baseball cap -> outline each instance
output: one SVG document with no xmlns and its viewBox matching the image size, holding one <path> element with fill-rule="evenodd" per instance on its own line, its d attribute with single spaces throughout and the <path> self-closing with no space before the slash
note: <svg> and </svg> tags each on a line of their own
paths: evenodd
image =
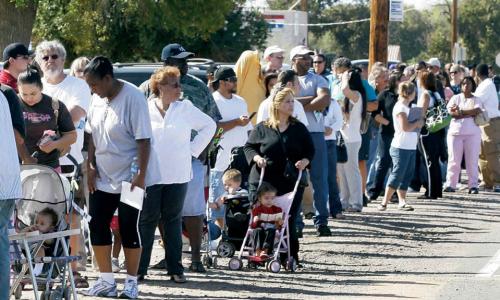
<svg viewBox="0 0 500 300">
<path fill-rule="evenodd" d="M 236 77 L 236 74 L 232 68 L 224 66 L 222 66 L 215 70 L 214 75 L 214 81 L 224 80 L 232 77 Z"/>
<path fill-rule="evenodd" d="M 33 51 L 29 51 L 27 47 L 21 43 L 14 43 L 10 44 L 6 47 L 5 48 L 3 52 L 3 61 L 7 61 L 10 57 L 15 58 L 20 55 L 29 55 L 33 54 Z"/>
<path fill-rule="evenodd" d="M 434 66 L 440 68 L 441 68 L 441 64 L 438 58 L 434 57 L 432 58 L 431 58 L 427 61 L 427 65 Z"/>
<path fill-rule="evenodd" d="M 178 59 L 186 58 L 192 56 L 194 56 L 194 53 L 186 51 L 180 44 L 175 43 L 173 44 L 169 44 L 164 47 L 161 54 L 161 60 L 163 61 L 170 57 L 175 58 L 180 58 Z"/>
<path fill-rule="evenodd" d="M 302 44 L 291 49 L 290 54 L 290 60 L 293 60 L 294 57 L 298 55 L 308 55 L 306 54 L 312 55 L 315 53 Z"/>
<path fill-rule="evenodd" d="M 263 56 L 264 58 L 268 57 L 273 54 L 277 53 L 281 53 L 286 51 L 285 50 L 275 45 L 269 47 L 267 47 L 264 52 Z"/>
</svg>

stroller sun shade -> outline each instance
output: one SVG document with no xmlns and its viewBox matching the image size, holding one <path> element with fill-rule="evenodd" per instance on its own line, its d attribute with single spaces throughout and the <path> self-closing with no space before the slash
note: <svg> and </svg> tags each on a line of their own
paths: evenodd
<svg viewBox="0 0 500 300">
<path fill-rule="evenodd" d="M 60 221 L 68 212 L 70 197 L 70 184 L 68 180 L 49 167 L 41 165 L 21 165 L 21 177 L 23 194 L 23 198 L 19 200 L 16 206 L 17 216 L 18 220 L 27 226 L 33 224 L 36 214 L 44 208 L 49 207 L 57 213 Z"/>
</svg>

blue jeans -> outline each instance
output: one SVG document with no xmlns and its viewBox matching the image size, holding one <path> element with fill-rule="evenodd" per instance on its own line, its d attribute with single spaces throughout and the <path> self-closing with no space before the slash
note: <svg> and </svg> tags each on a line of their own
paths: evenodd
<svg viewBox="0 0 500 300">
<path fill-rule="evenodd" d="M 15 202 L 15 200 L 11 199 L 5 200 L 0 200 L 0 299 L 9 299 L 10 279 L 10 269 L 9 248 L 8 229 L 9 221 L 12 215 L 13 210 Z"/>
<path fill-rule="evenodd" d="M 368 187 L 372 185 L 375 178 L 375 174 L 378 162 L 379 163 L 380 158 L 378 154 L 378 145 L 381 138 L 381 136 L 380 132 L 377 127 L 377 130 L 370 142 L 370 146 L 369 153 L 370 153 L 369 158 L 367 162 L 367 171 L 368 169 L 367 181 L 366 186 Z"/>
<path fill-rule="evenodd" d="M 218 198 L 222 196 L 225 192 L 222 178 L 224 173 L 223 171 L 210 170 L 209 187 L 209 196 L 208 201 L 211 203 L 216 202 Z M 210 219 L 224 218 L 225 205 L 223 205 L 217 209 L 210 208 Z"/>
<path fill-rule="evenodd" d="M 328 169 L 328 180 L 329 202 L 329 210 L 331 215 L 334 216 L 337 214 L 342 212 L 342 206 L 340 201 L 339 190 L 337 182 L 337 157 L 336 140 L 326 140 L 327 149 Z"/>
<path fill-rule="evenodd" d="M 391 143 L 394 136 L 381 135 L 378 143 L 377 154 L 377 160 L 374 180 L 372 184 L 367 187 L 367 193 L 372 201 L 373 200 L 377 199 L 379 195 L 383 192 L 384 188 L 387 174 L 391 167 L 392 163 L 392 159 L 390 153 Z"/>
<path fill-rule="evenodd" d="M 147 188 L 147 196 L 144 201 L 139 223 L 139 227 L 143 248 L 139 265 L 138 274 L 146 275 L 151 256 L 156 228 L 160 221 L 160 216 L 163 228 L 166 262 L 169 275 L 177 274 L 175 275 L 183 274 L 184 269 L 181 262 L 182 258 L 182 211 L 188 183 L 180 184 L 160 184 L 151 186 Z"/>
<path fill-rule="evenodd" d="M 394 189 L 404 190 L 406 191 L 411 180 L 414 170 L 415 162 L 416 150 L 408 150 L 391 147 L 390 149 L 390 153 L 392 160 L 393 165 L 391 173 L 388 180 L 387 186 L 388 186 Z"/>
<path fill-rule="evenodd" d="M 328 210 L 328 183 L 327 179 L 328 175 L 326 167 L 328 162 L 327 159 L 327 150 L 323 132 L 312 132 L 310 133 L 315 150 L 314 156 L 311 163 L 310 176 L 310 180 L 312 184 L 313 198 L 313 204 L 316 214 L 314 218 L 314 222 L 315 226 L 324 225 L 328 224 L 329 211 Z"/>
</svg>

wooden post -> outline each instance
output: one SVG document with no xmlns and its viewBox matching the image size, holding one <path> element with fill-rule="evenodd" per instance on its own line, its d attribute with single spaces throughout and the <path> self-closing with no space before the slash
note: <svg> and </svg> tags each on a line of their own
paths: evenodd
<svg viewBox="0 0 500 300">
<path fill-rule="evenodd" d="M 451 55 L 452 61 L 454 60 L 455 44 L 458 40 L 458 36 L 457 19 L 457 15 L 458 9 L 457 0 L 453 0 L 451 12 L 451 24 L 452 30 L 451 49 Z"/>
<path fill-rule="evenodd" d="M 369 71 L 374 63 L 378 61 L 385 63 L 387 63 L 388 53 L 387 49 L 388 47 L 388 33 L 389 11 L 389 0 L 371 0 L 370 34 L 369 49 Z"/>
<path fill-rule="evenodd" d="M 300 1 L 301 9 L 301 10 L 307 12 L 307 0 L 302 0 Z"/>
</svg>

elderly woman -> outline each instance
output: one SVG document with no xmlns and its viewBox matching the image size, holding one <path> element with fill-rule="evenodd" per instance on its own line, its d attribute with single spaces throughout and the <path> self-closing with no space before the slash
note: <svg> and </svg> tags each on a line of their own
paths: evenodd
<svg viewBox="0 0 500 300">
<path fill-rule="evenodd" d="M 314 148 L 311 137 L 305 125 L 293 117 L 294 97 L 292 89 L 285 88 L 274 95 L 270 112 L 270 119 L 260 123 L 251 132 L 244 149 L 247 160 L 252 167 L 249 178 L 249 191 L 253 196 L 257 189 L 261 170 L 265 167 L 264 180 L 274 186 L 277 190 L 277 195 L 282 195 L 293 190 L 296 180 L 287 180 L 283 177 L 287 161 L 293 163 L 296 168 L 304 171 L 312 159 L 314 152 Z M 298 262 L 299 241 L 297 237 L 295 220 L 300 211 L 300 206 L 305 187 L 299 187 L 292 204 L 290 211 L 289 225 L 291 255 Z"/>
<path fill-rule="evenodd" d="M 84 57 L 79 57 L 74 60 L 71 64 L 69 76 L 70 75 L 84 80 L 84 70 L 85 66 L 91 61 L 88 58 L 83 56 Z"/>
<path fill-rule="evenodd" d="M 88 114 L 86 130 L 90 135 L 88 154 L 88 184 L 90 193 L 89 206 L 89 213 L 92 218 L 89 225 L 91 239 L 100 274 L 99 279 L 85 294 L 89 296 L 117 297 L 117 288 L 112 271 L 111 256 L 111 248 L 112 240 L 109 226 L 115 210 L 118 209 L 118 220 L 126 262 L 127 278 L 120 298 L 134 299 L 138 297 L 137 272 L 142 246 L 138 227 L 140 210 L 120 201 L 123 181 L 131 182 L 131 190 L 137 187 L 142 189 L 160 180 L 154 155 L 150 164 L 150 140 L 152 136 L 151 123 L 144 95 L 132 84 L 114 78 L 112 63 L 107 58 L 99 56 L 92 59 L 84 71 L 85 79 L 94 94 Z"/>
<path fill-rule="evenodd" d="M 162 223 L 164 244 L 168 254 L 166 258 L 167 269 L 172 281 L 179 283 L 186 282 L 181 256 L 182 240 L 181 234 L 182 228 L 182 211 L 188 183 L 191 179 L 191 157 L 198 157 L 208 144 L 216 131 L 216 124 L 210 117 L 197 108 L 188 100 L 181 101 L 180 71 L 177 67 L 167 66 L 156 71 L 152 76 L 150 82 L 154 96 L 148 103 L 153 133 L 153 149 L 152 154 L 157 156 L 159 163 L 161 179 L 158 184 L 153 185 L 147 189 L 147 197 L 144 203 L 139 224 L 143 246 L 143 251 L 139 267 L 139 276 L 143 278 L 149 265 L 156 227 L 161 217 Z M 191 130 L 196 130 L 197 134 L 191 142 Z"/>
<path fill-rule="evenodd" d="M 63 103 L 48 96 L 42 93 L 43 86 L 39 72 L 35 69 L 29 69 L 18 76 L 19 93 L 26 129 L 26 137 L 24 140 L 24 147 L 21 146 L 19 154 L 23 163 L 36 163 L 49 166 L 60 172 L 59 158 L 61 153 L 68 151 L 71 145 L 76 142 L 77 135 L 69 112 Z"/>
<path fill-rule="evenodd" d="M 480 128 L 474 121 L 474 117 L 481 112 L 483 106 L 480 100 L 472 94 L 476 88 L 475 80 L 471 77 L 465 77 L 461 83 L 461 93 L 452 97 L 448 103 L 447 107 L 452 117 L 447 137 L 447 142 L 449 155 L 447 175 L 445 192 L 454 192 L 459 179 L 461 168 L 462 157 L 465 156 L 465 162 L 468 179 L 469 193 L 474 194 L 478 194 L 478 167 L 481 142 L 481 133 Z"/>
</svg>

